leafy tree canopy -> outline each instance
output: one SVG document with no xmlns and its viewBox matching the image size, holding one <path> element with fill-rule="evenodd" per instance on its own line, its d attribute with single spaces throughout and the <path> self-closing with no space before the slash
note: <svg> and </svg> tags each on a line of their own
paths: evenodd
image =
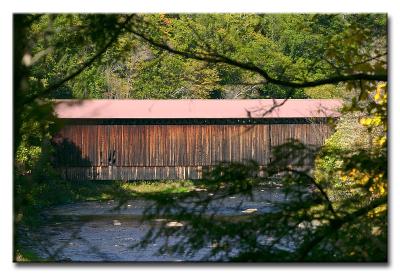
<svg viewBox="0 0 400 275">
<path fill-rule="evenodd" d="M 302 88 L 295 89 L 271 83 L 256 71 L 228 65 L 222 61 L 232 60 L 258 68 L 273 79 L 297 83 L 314 81 L 339 75 L 361 73 L 380 74 L 385 72 L 385 63 L 379 58 L 386 56 L 386 19 L 384 15 L 339 15 L 289 14 L 285 15 L 251 14 L 153 14 L 149 15 L 136 15 L 132 17 L 110 47 L 92 64 L 75 78 L 51 91 L 51 96 L 58 98 L 74 97 L 81 98 L 208 98 L 216 91 L 220 91 L 223 97 L 302 97 L 327 97 L 324 93 L 305 93 Z M 73 72 L 91 56 L 102 48 L 117 33 L 126 16 L 118 15 L 42 15 L 29 27 L 28 38 L 34 65 L 30 77 L 34 84 L 44 88 L 49 87 Z M 172 49 L 219 62 L 206 62 L 171 53 L 149 43 L 145 39 L 165 45 Z"/>
</svg>

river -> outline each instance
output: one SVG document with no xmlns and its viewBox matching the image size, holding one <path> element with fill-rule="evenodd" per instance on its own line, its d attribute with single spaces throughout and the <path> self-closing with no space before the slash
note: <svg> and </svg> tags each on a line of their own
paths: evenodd
<svg viewBox="0 0 400 275">
<path fill-rule="evenodd" d="M 166 261 L 170 262 L 183 261 L 201 261 L 211 248 L 206 246 L 200 250 L 193 257 L 171 255 L 166 253 L 162 254 L 156 253 L 165 240 L 161 238 L 144 248 L 133 248 L 131 247 L 141 241 L 150 227 L 166 225 L 159 220 L 140 222 L 140 218 L 145 208 L 149 206 L 150 202 L 142 200 L 128 201 L 121 209 L 116 209 L 118 203 L 114 201 L 100 202 L 86 202 L 63 205 L 48 209 L 42 213 L 46 218 L 46 222 L 37 228 L 26 233 L 30 241 L 24 245 L 41 257 L 54 261 L 90 262 L 98 261 L 117 262 L 129 262 Z M 282 201 L 287 199 L 278 188 L 265 188 L 261 187 L 254 190 L 252 199 L 243 196 L 229 197 L 221 201 L 212 203 L 207 209 L 205 214 L 213 212 L 224 217 L 231 216 L 250 215 L 255 212 L 262 213 L 273 211 L 272 201 Z M 174 243 L 179 242 L 180 238 L 172 238 L 168 241 Z"/>
</svg>

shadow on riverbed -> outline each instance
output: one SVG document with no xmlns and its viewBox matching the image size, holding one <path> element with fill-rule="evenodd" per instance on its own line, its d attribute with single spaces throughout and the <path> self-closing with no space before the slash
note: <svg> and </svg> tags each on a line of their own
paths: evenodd
<svg viewBox="0 0 400 275">
<path fill-rule="evenodd" d="M 55 175 L 48 175 L 47 168 L 31 177 L 34 188 L 25 191 L 35 199 L 35 204 L 26 206 L 33 215 L 17 224 L 14 235 L 20 251 L 28 251 L 35 252 L 30 256 L 25 258 L 29 261 L 155 261 L 199 260 L 209 252 L 207 244 L 201 254 L 191 257 L 172 256 L 167 250 L 163 252 L 161 248 L 177 243 L 180 238 L 166 236 L 155 240 L 149 241 L 147 233 L 157 231 L 164 228 L 177 229 L 188 223 L 168 216 L 172 213 L 162 213 L 158 212 L 165 206 L 167 210 L 178 214 L 185 207 L 189 211 L 222 220 L 250 214 L 256 209 L 260 212 L 271 207 L 267 205 L 261 205 L 261 200 L 255 203 L 250 200 L 244 203 L 241 198 L 224 194 L 225 200 L 221 205 L 221 192 L 209 191 L 204 187 L 209 184 L 208 189 L 215 190 L 210 183 L 203 181 L 193 181 L 190 186 L 167 183 L 162 189 L 163 183 L 155 181 L 145 190 L 136 191 L 130 187 L 136 186 L 135 182 L 128 183 L 111 181 L 88 181 L 89 177 L 77 182 L 73 182 L 65 180 L 54 180 Z M 56 154 L 60 159 L 52 159 L 53 163 L 57 168 L 73 161 L 81 165 L 91 165 L 87 159 L 81 157 L 82 153 L 79 148 L 67 140 L 55 139 L 57 146 Z M 236 172 L 231 175 L 238 182 L 249 176 L 248 172 L 240 171 L 238 164 L 231 164 L 236 166 L 230 173 Z M 207 202 L 207 208 L 202 208 L 201 203 Z M 40 196 L 36 197 L 38 188 Z M 55 208 L 51 205 L 60 205 Z"/>
<path fill-rule="evenodd" d="M 58 199 L 36 207 L 34 223 L 20 223 L 16 228 L 15 238 L 18 242 L 18 247 L 34 252 L 39 257 L 31 257 L 30 261 L 138 261 L 213 260 L 219 257 L 208 257 L 215 244 L 212 238 L 194 255 L 174 255 L 171 246 L 188 241 L 182 239 L 187 232 L 180 235 L 175 234 L 177 230 L 194 228 L 200 226 L 195 224 L 205 219 L 221 222 L 234 221 L 238 224 L 242 218 L 271 211 L 274 206 L 265 199 L 282 196 L 266 186 L 253 190 L 259 179 L 254 178 L 258 165 L 250 161 L 247 165 L 239 164 L 223 164 L 202 181 L 193 181 L 188 184 L 153 182 L 144 189 L 135 190 L 137 183 L 90 181 L 86 178 L 78 182 L 62 181 L 52 186 L 52 181 L 45 173 L 35 178 L 39 183 L 44 182 L 46 187 L 41 194 L 42 198 L 52 198 L 56 194 Z M 65 159 L 52 159 L 57 168 L 72 161 L 80 164 L 91 165 L 87 159 L 80 159 L 81 151 L 72 142 L 55 139 L 58 144 L 56 154 Z M 221 180 L 232 183 L 221 188 L 220 184 Z M 162 236 L 155 238 L 156 232 L 167 232 Z M 60 154 L 66 150 L 71 154 L 67 156 Z M 60 206 L 52 207 L 55 203 Z"/>
<path fill-rule="evenodd" d="M 359 248 L 364 248 L 363 236 L 370 233 L 370 228 L 376 228 L 383 221 L 377 220 L 365 227 L 368 232 L 355 236 L 351 229 L 352 213 L 342 212 L 350 218 L 345 220 L 337 213 L 346 209 L 334 208 L 331 198 L 326 192 L 331 182 L 317 183 L 311 175 L 310 168 L 304 165 L 303 159 L 310 156 L 311 149 L 302 144 L 293 142 L 291 146 L 279 147 L 275 149 L 276 156 L 286 156 L 273 159 L 269 167 L 260 173 L 260 168 L 255 162 L 239 163 L 222 163 L 210 171 L 203 181 L 194 182 L 191 189 L 171 191 L 138 192 L 128 187 L 133 184 L 121 183 L 111 187 L 110 192 L 102 192 L 100 183 L 97 188 L 103 201 L 96 201 L 67 204 L 42 211 L 43 222 L 33 230 L 25 232 L 31 242 L 20 241 L 28 248 L 49 261 L 106 261 L 110 262 L 185 261 L 292 262 L 313 261 L 331 262 L 346 259 L 347 251 L 342 254 L 333 254 L 346 247 L 339 240 L 348 240 L 360 237 Z M 384 247 L 376 247 L 378 255 L 386 256 Z M 344 227 L 351 235 L 340 236 Z M 86 184 L 76 184 L 81 188 Z"/>
<path fill-rule="evenodd" d="M 136 183 L 110 182 L 90 182 L 86 179 L 73 183 L 69 182 L 72 203 L 40 211 L 40 222 L 35 225 L 34 229 L 18 228 L 17 233 L 20 240 L 20 245 L 34 252 L 46 261 L 222 261 L 226 261 L 237 255 L 243 248 L 248 250 L 254 245 L 269 246 L 291 251 L 292 242 L 284 237 L 277 241 L 264 232 L 256 233 L 252 228 L 259 222 L 268 224 L 268 219 L 274 216 L 280 205 L 288 199 L 288 194 L 280 190 L 280 185 L 275 182 L 268 182 L 267 178 L 261 175 L 259 165 L 252 161 L 245 163 L 221 163 L 206 174 L 204 180 L 193 182 L 191 189 L 169 189 L 144 192 L 138 192 L 131 188 Z M 65 148 L 74 153 L 66 157 L 67 162 L 75 161 L 89 165 L 85 159 L 77 160 L 81 154 L 80 149 L 65 140 L 58 144 L 62 152 Z M 61 160 L 54 160 L 58 167 L 65 162 Z"/>
<path fill-rule="evenodd" d="M 49 221 L 47 216 L 43 214 L 44 209 L 48 209 L 56 205 L 65 205 L 75 202 L 92 200 L 101 201 L 113 199 L 117 199 L 121 201 L 121 205 L 127 198 L 127 194 L 121 187 L 121 182 L 92 182 L 85 179 L 78 182 L 69 181 L 62 177 L 59 169 L 64 164 L 66 160 L 74 160 L 81 165 L 91 165 L 89 160 L 82 157 L 81 150 L 69 141 L 56 136 L 52 141 L 52 144 L 48 143 L 43 144 L 40 156 L 28 173 L 21 173 L 29 168 L 16 166 L 14 173 L 14 213 L 15 217 L 14 230 L 14 261 L 49 261 L 61 260 L 58 256 L 63 249 L 63 246 L 53 251 L 50 248 L 54 246 L 50 239 L 38 237 L 33 233 L 43 226 L 48 225 Z M 38 247 L 43 252 L 36 255 L 33 250 Z M 77 232 L 68 237 L 72 239 L 80 232 Z M 68 154 L 64 153 L 67 149 Z"/>
<path fill-rule="evenodd" d="M 207 258 L 213 246 L 212 242 L 200 249 L 193 255 L 175 255 L 163 247 L 171 247 L 185 240 L 185 235 L 160 237 L 143 247 L 143 241 L 148 238 L 148 232 L 161 230 L 167 228 L 173 229 L 191 226 L 182 221 L 172 220 L 159 216 L 153 219 L 143 219 L 143 213 L 152 209 L 153 202 L 142 198 L 138 198 L 130 200 L 122 207 L 115 201 L 75 203 L 51 208 L 43 213 L 47 221 L 35 230 L 30 232 L 30 237 L 36 241 L 33 245 L 26 244 L 28 248 L 34 251 L 40 256 L 51 261 L 157 261 L 204 261 L 217 260 L 217 257 Z M 252 201 L 242 196 L 230 197 L 217 203 L 212 203 L 202 214 L 206 217 L 223 222 L 232 221 L 239 222 L 254 215 L 254 212 L 246 213 L 247 209 L 257 210 L 261 214 L 272 210 L 272 206 L 265 203 L 266 199 L 282 200 L 285 196 L 277 189 L 271 189 L 267 186 L 258 188 Z M 208 192 L 198 191 L 203 197 L 210 196 Z M 187 205 L 186 207 L 193 209 L 193 205 Z"/>
</svg>

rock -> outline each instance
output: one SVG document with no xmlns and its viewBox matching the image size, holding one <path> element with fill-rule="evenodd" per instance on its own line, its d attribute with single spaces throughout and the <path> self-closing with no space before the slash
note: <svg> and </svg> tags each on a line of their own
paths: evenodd
<svg viewBox="0 0 400 275">
<path fill-rule="evenodd" d="M 219 247 L 219 246 L 218 242 L 213 242 L 210 246 L 211 248 L 215 248 Z"/>
<path fill-rule="evenodd" d="M 311 227 L 311 223 L 307 221 L 302 221 L 302 222 L 298 224 L 298 228 L 303 229 L 309 228 Z"/>
<path fill-rule="evenodd" d="M 113 225 L 116 226 L 121 226 L 121 222 L 117 220 L 113 220 Z"/>
<path fill-rule="evenodd" d="M 309 221 L 304 221 L 298 224 L 298 227 L 302 229 L 311 228 L 315 229 L 317 227 L 323 224 L 318 220 L 312 220 L 311 222 Z"/>
<path fill-rule="evenodd" d="M 203 188 L 195 188 L 194 191 L 198 192 L 203 191 L 207 191 L 207 189 Z"/>
<path fill-rule="evenodd" d="M 251 208 L 241 211 L 242 213 L 249 214 L 259 211 L 255 208 Z"/>
<path fill-rule="evenodd" d="M 311 223 L 312 227 L 315 228 L 321 225 L 322 225 L 321 221 L 317 220 L 312 220 Z"/>
<path fill-rule="evenodd" d="M 166 227 L 182 227 L 183 225 L 182 223 L 175 221 L 170 221 L 172 222 L 168 222 L 166 225 Z"/>
</svg>

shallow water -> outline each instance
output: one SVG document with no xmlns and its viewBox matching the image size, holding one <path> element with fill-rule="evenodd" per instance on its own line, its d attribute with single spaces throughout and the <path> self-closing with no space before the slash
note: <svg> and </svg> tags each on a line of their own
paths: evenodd
<svg viewBox="0 0 400 275">
<path fill-rule="evenodd" d="M 148 230 L 155 226 L 161 226 L 161 222 L 140 222 L 140 218 L 145 208 L 150 206 L 150 202 L 141 200 L 128 201 L 123 208 L 116 210 L 117 202 L 112 201 L 104 202 L 93 202 L 77 203 L 55 207 L 43 212 L 48 219 L 46 223 L 33 232 L 29 232 L 30 242 L 25 245 L 36 252 L 39 256 L 56 261 L 132 261 L 136 262 L 151 261 L 199 261 L 210 251 L 211 247 L 205 247 L 192 257 L 163 254 L 158 254 L 158 250 L 166 239 L 160 238 L 153 243 L 144 248 L 131 248 L 142 240 Z M 232 197 L 211 204 L 207 209 L 205 214 L 216 214 L 222 217 L 247 215 L 246 210 L 251 214 L 254 210 L 258 213 L 273 211 L 274 207 L 269 201 L 281 201 L 287 198 L 277 189 L 268 189 L 258 188 L 254 193 L 253 200 L 243 197 Z M 177 237 L 171 237 L 168 242 L 175 243 L 181 240 Z"/>
<path fill-rule="evenodd" d="M 96 218 L 90 221 L 81 221 L 83 220 L 55 222 L 42 227 L 35 234 L 36 242 L 32 248 L 37 253 L 41 256 L 46 258 L 50 256 L 54 261 L 150 261 L 169 261 L 200 260 L 202 253 L 194 258 L 187 258 L 172 256 L 167 254 L 158 256 L 157 252 L 164 239 L 160 239 L 145 248 L 131 248 L 131 246 L 138 243 L 144 236 L 150 226 L 149 224 L 143 224 L 134 219 L 128 219 L 118 220 L 118 225 L 115 225 L 115 220 Z M 174 242 L 179 240 L 171 240 Z"/>
</svg>

